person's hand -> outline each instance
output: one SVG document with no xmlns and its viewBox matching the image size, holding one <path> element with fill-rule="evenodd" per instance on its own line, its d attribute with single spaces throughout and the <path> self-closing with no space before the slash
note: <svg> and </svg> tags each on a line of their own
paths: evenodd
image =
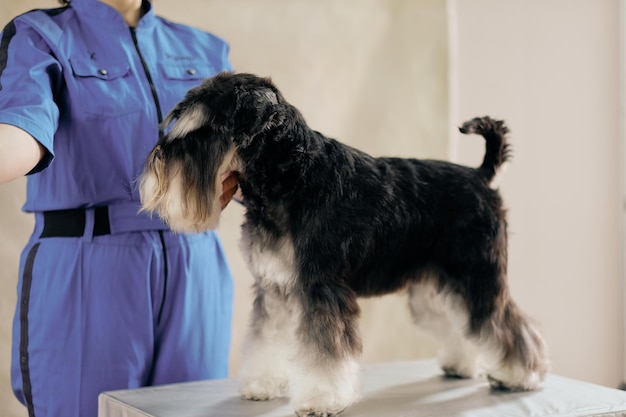
<svg viewBox="0 0 626 417">
<path fill-rule="evenodd" d="M 221 209 L 223 210 L 230 202 L 237 193 L 239 197 L 238 200 L 240 201 L 242 196 L 238 193 L 239 189 L 239 173 L 235 171 L 231 171 L 222 175 L 221 182 L 222 180 L 222 187 L 223 191 L 220 197 Z"/>
</svg>

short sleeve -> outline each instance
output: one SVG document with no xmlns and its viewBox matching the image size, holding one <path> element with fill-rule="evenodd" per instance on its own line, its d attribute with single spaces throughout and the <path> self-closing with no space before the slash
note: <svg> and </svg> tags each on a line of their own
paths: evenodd
<svg viewBox="0 0 626 417">
<path fill-rule="evenodd" d="M 37 172 L 45 168 L 52 161 L 54 154 L 53 137 L 58 126 L 59 110 L 54 97 L 59 88 L 62 70 L 43 34 L 25 20 L 18 17 L 12 21 L 3 29 L 0 39 L 0 123 L 13 125 L 27 132 L 43 145 L 47 152 L 44 158 L 31 173 Z"/>
</svg>

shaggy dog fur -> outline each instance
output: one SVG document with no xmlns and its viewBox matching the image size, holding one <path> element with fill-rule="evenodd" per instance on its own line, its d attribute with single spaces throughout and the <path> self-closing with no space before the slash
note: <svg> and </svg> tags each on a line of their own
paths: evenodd
<svg viewBox="0 0 626 417">
<path fill-rule="evenodd" d="M 543 338 L 512 300 L 507 287 L 507 225 L 501 195 L 489 185 L 509 154 L 504 123 L 485 116 L 463 123 L 460 132 L 480 134 L 486 139 L 486 155 L 479 169 L 441 161 L 374 157 L 329 138 L 309 127 L 298 110 L 287 102 L 271 80 L 244 73 L 220 73 L 190 91 L 165 120 L 164 127 L 172 127 L 151 152 L 140 182 L 143 209 L 160 215 L 175 231 L 193 232 L 217 227 L 220 213 L 221 174 L 238 170 L 245 209 L 241 247 L 255 280 L 255 298 L 240 377 L 240 392 L 245 399 L 266 400 L 289 393 L 297 416 L 332 416 L 359 399 L 358 362 L 361 346 L 357 320 L 360 312 L 356 297 L 378 296 L 403 289 L 408 292 L 413 321 L 442 341 L 441 366 L 447 376 L 474 377 L 485 371 L 494 389 L 535 390 L 543 379 L 548 366 Z"/>
</svg>

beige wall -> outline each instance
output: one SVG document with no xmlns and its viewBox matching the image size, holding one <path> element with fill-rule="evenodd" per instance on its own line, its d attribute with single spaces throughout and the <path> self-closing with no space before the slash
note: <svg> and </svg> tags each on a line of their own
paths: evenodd
<svg viewBox="0 0 626 417">
<path fill-rule="evenodd" d="M 489 114 L 506 119 L 510 124 L 514 153 L 513 160 L 502 182 L 502 189 L 510 210 L 510 280 L 513 294 L 527 311 L 541 323 L 551 349 L 554 371 L 563 375 L 616 387 L 623 377 L 623 290 L 620 275 L 620 223 L 619 114 L 618 0 L 451 0 L 452 24 L 452 119 L 463 119 L 478 114 Z M 450 149 L 454 159 L 475 165 L 484 150 L 473 141 L 455 136 Z"/>
<path fill-rule="evenodd" d="M 374 154 L 445 158 L 448 151 L 448 129 L 447 36 L 445 2 L 441 0 L 154 0 L 157 11 L 171 19 L 208 29 L 226 38 L 231 43 L 232 61 L 236 69 L 271 76 L 289 101 L 298 106 L 314 128 Z M 0 352 L 0 413 L 4 416 L 21 416 L 24 412 L 12 397 L 8 378 L 10 335 L 10 324 L 14 306 L 18 255 L 32 227 L 31 218 L 19 212 L 24 195 L 24 180 L 0 186 L 0 249 Z M 418 336 L 411 326 L 404 298 L 391 296 L 381 299 L 364 301 L 361 325 L 365 341 L 363 360 L 367 362 L 433 356 L 434 344 Z M 242 262 L 237 246 L 243 209 L 232 203 L 223 214 L 221 233 L 236 280 L 236 291 L 231 372 L 235 376 L 240 362 L 240 350 L 251 303 L 249 287 L 252 281 Z M 56 6 L 53 0 L 0 0 L 1 24 L 5 23 L 14 15 L 33 8 Z"/>
</svg>

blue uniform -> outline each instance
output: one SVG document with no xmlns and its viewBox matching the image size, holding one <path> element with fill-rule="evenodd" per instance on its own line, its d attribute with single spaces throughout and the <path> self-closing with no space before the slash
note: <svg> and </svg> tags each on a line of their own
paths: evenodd
<svg viewBox="0 0 626 417">
<path fill-rule="evenodd" d="M 217 72 L 230 69 L 227 44 L 216 36 L 157 17 L 148 2 L 144 0 L 145 13 L 136 28 L 129 28 L 114 8 L 95 0 L 74 0 L 69 7 L 28 12 L 12 20 L 3 30 L 0 45 L 0 123 L 15 125 L 28 132 L 46 148 L 46 156 L 28 177 L 25 211 L 35 213 L 35 229 L 21 257 L 18 296 L 13 332 L 12 382 L 16 396 L 28 407 L 30 416 L 96 417 L 98 394 L 102 391 L 227 376 L 232 308 L 232 280 L 219 240 L 213 232 L 190 235 L 172 234 L 160 220 L 137 213 L 139 206 L 137 180 L 145 158 L 159 137 L 158 125 L 164 115 L 183 97 L 187 90 Z"/>
</svg>

